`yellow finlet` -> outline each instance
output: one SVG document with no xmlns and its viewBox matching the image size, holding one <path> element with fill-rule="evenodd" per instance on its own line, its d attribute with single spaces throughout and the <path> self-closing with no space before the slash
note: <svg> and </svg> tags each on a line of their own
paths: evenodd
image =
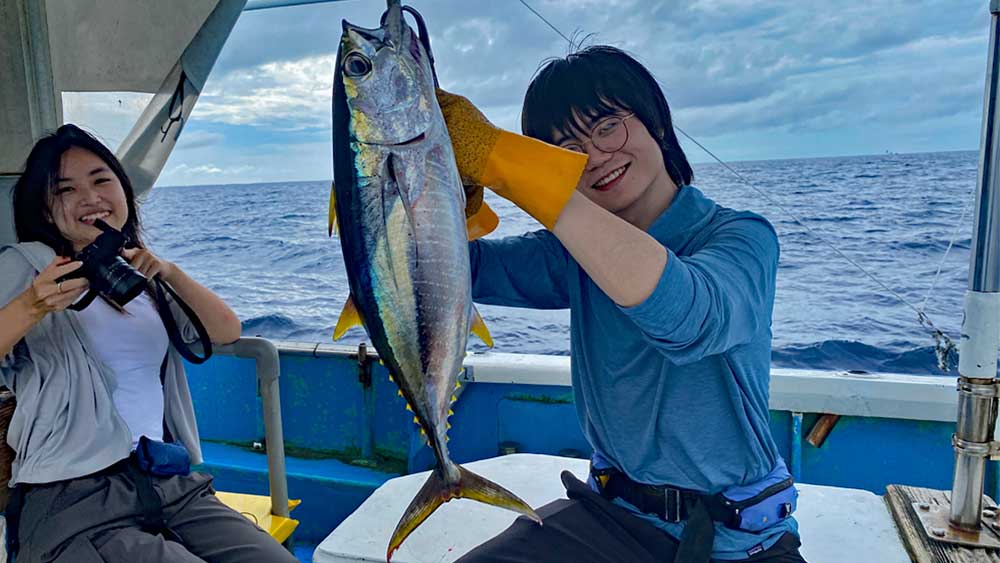
<svg viewBox="0 0 1000 563">
<path fill-rule="evenodd" d="M 402 391 L 401 389 L 397 389 L 397 394 L 399 397 L 403 397 L 404 396 Z"/>
<path fill-rule="evenodd" d="M 473 304 L 472 309 L 471 332 L 480 338 L 488 347 L 492 348 L 494 344 L 491 336 L 480 314 Z"/>
<path fill-rule="evenodd" d="M 334 331 L 333 340 L 339 340 L 348 330 L 354 326 L 364 325 L 363 324 L 356 306 L 353 300 L 353 296 L 350 295 L 341 313 Z"/>
<path fill-rule="evenodd" d="M 452 395 L 451 399 L 451 403 L 455 403 L 453 402 L 457 401 L 457 395 Z"/>
<path fill-rule="evenodd" d="M 336 231 L 339 237 L 339 227 L 336 221 L 335 194 L 335 184 L 331 182 L 330 198 L 328 214 L 328 236 L 332 236 L 335 231 Z"/>
<path fill-rule="evenodd" d="M 467 226 L 468 240 L 471 241 L 482 237 L 492 232 L 498 226 L 499 220 L 494 211 L 484 202 L 473 216 L 467 218 L 466 222 Z"/>
<path fill-rule="evenodd" d="M 413 412 L 413 410 L 409 403 L 406 403 L 405 407 L 407 411 L 412 412 Z"/>
<path fill-rule="evenodd" d="M 448 415 L 449 417 L 454 415 L 455 414 L 453 410 L 451 409 L 448 410 Z"/>
<path fill-rule="evenodd" d="M 413 423 L 415 424 L 419 424 L 419 420 L 415 415 L 413 418 Z"/>
</svg>

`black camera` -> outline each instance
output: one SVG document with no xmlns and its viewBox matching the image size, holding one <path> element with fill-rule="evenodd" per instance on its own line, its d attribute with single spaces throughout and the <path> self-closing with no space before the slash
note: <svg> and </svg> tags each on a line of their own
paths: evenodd
<svg viewBox="0 0 1000 563">
<path fill-rule="evenodd" d="M 85 277 L 90 285 L 90 293 L 71 307 L 76 310 L 82 310 L 99 294 L 122 307 L 141 293 L 147 285 L 147 278 L 130 266 L 120 255 L 126 241 L 125 235 L 98 218 L 93 224 L 102 231 L 95 241 L 84 248 L 75 256 L 75 260 L 82 261 L 82 266 L 59 280 Z"/>
</svg>

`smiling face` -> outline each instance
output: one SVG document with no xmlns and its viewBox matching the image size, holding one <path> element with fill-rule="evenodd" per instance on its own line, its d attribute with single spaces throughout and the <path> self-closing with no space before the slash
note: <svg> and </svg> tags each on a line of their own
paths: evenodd
<svg viewBox="0 0 1000 563">
<path fill-rule="evenodd" d="M 51 220 L 77 252 L 95 240 L 101 232 L 94 224 L 95 219 L 100 219 L 119 231 L 124 227 L 129 216 L 128 206 L 125 192 L 118 177 L 102 159 L 92 152 L 79 147 L 70 147 L 61 157 L 57 181 L 51 189 L 49 211 Z"/>
<path fill-rule="evenodd" d="M 637 116 L 621 108 L 611 115 L 589 120 L 576 113 L 576 125 L 571 132 L 555 132 L 552 139 L 556 145 L 587 153 L 589 158 L 578 188 L 587 198 L 611 212 L 634 224 L 646 226 L 667 207 L 677 189 L 666 170 L 662 151 L 658 142 Z M 598 145 L 607 150 L 620 146 L 615 152 L 604 152 Z M 601 140 L 608 139 L 611 145 Z"/>
</svg>

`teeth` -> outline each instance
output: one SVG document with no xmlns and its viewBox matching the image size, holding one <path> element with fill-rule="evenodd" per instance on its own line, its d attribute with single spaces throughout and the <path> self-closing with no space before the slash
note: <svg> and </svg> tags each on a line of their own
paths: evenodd
<svg viewBox="0 0 1000 563">
<path fill-rule="evenodd" d="M 593 185 L 596 187 L 601 187 L 607 184 L 621 176 L 624 172 L 627 166 L 623 166 L 606 175 Z"/>
<path fill-rule="evenodd" d="M 110 212 L 106 211 L 102 211 L 84 216 L 80 218 L 80 221 L 85 222 L 92 221 L 98 219 L 103 219 L 110 216 Z"/>
</svg>

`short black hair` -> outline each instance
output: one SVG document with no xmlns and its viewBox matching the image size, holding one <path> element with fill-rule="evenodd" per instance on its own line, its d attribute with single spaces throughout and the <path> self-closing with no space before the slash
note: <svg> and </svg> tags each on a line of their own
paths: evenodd
<svg viewBox="0 0 1000 563">
<path fill-rule="evenodd" d="M 125 194 L 128 212 L 128 217 L 122 231 L 129 247 L 144 247 L 141 238 L 141 225 L 134 194 L 134 190 L 122 164 L 106 146 L 94 136 L 72 124 L 66 124 L 37 141 L 26 159 L 23 172 L 12 188 L 12 200 L 17 238 L 19 242 L 39 241 L 44 243 L 61 255 L 70 257 L 74 255 L 73 244 L 64 237 L 52 220 L 51 209 L 54 188 L 58 183 L 62 155 L 71 148 L 75 147 L 90 151 L 103 161 L 117 177 Z"/>
<path fill-rule="evenodd" d="M 635 114 L 659 143 L 668 174 L 677 186 L 689 185 L 693 180 L 693 171 L 677 139 L 672 123 L 670 110 L 662 91 L 652 74 L 640 63 L 621 49 L 604 45 L 591 46 L 562 58 L 551 59 L 540 68 L 529 86 L 524 99 L 522 114 L 522 131 L 525 135 L 551 143 L 555 131 L 567 134 L 581 133 L 575 113 L 592 121 L 626 108 Z"/>
</svg>

